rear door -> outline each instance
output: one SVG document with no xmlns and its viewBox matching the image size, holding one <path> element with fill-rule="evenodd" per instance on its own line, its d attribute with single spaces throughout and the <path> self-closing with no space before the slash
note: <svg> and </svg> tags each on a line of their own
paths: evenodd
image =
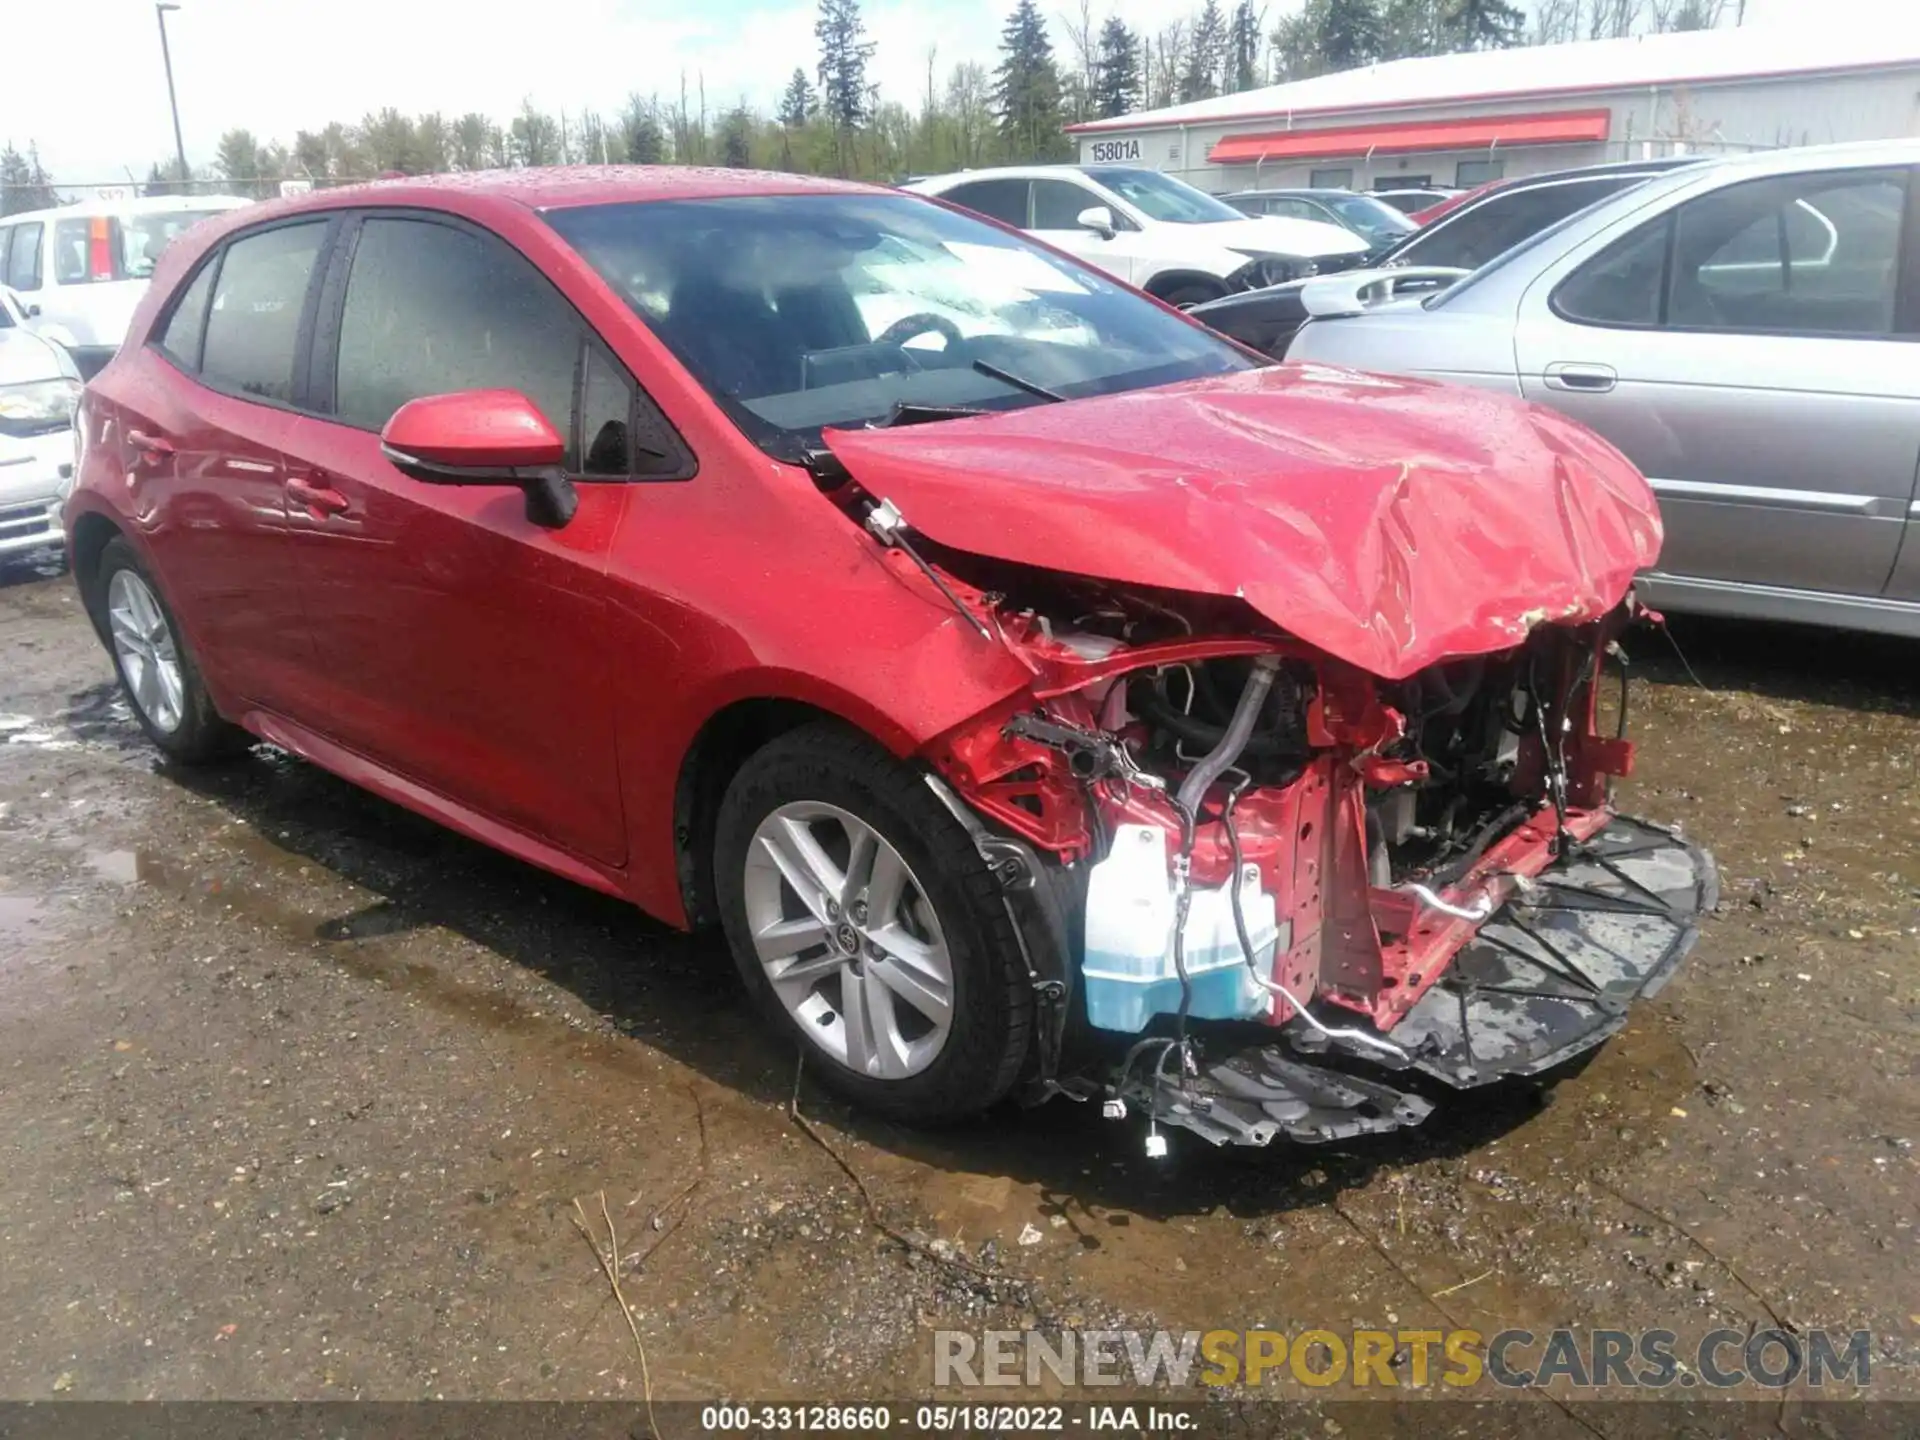
<svg viewBox="0 0 1920 1440">
<path fill-rule="evenodd" d="M 610 678 L 608 552 L 637 468 L 681 463 L 633 446 L 639 400 L 634 383 L 549 282 L 504 240 L 447 217 L 420 212 L 370 212 L 343 240 L 327 284 L 313 361 L 316 417 L 300 420 L 289 440 L 292 521 L 325 696 L 308 721 L 331 739 L 473 809 L 575 855 L 617 865 L 627 853 L 615 754 Z M 532 400 L 570 441 L 569 469 L 577 479 L 579 511 L 564 528 L 546 529 L 527 520 L 523 496 L 514 488 L 433 486 L 403 477 L 382 455 L 378 433 L 399 406 L 416 397 L 482 388 L 516 389 Z"/>
<path fill-rule="evenodd" d="M 1591 243 L 1542 275 L 1523 299 L 1515 347 L 1524 394 L 1572 414 L 1613 441 L 1648 475 L 1661 499 L 1668 537 L 1658 570 L 1680 577 L 1876 597 L 1889 582 L 1913 498 L 1920 447 L 1920 342 L 1912 298 L 1910 172 L 1896 168 L 1830 170 L 1752 179 L 1700 193 Z"/>
<path fill-rule="evenodd" d="M 303 334 L 310 324 L 330 221 L 321 215 L 240 234 L 205 259 L 163 313 L 150 343 L 92 382 L 113 426 L 105 441 L 117 447 L 132 511 L 165 591 L 215 686 L 249 706 L 298 714 L 311 698 L 312 654 L 292 570 L 284 489 L 283 445 L 295 422 Z"/>
</svg>

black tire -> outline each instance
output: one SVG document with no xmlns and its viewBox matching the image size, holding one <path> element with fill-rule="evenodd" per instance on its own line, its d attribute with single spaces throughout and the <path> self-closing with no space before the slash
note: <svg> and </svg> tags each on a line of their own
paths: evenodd
<svg viewBox="0 0 1920 1440">
<path fill-rule="evenodd" d="M 133 714 L 152 743 L 177 762 L 189 765 L 210 763 L 242 753 L 252 742 L 248 734 L 218 715 L 194 657 L 157 581 L 124 538 L 115 536 L 102 548 L 87 600 L 106 643 L 122 691 Z M 152 593 L 167 627 L 181 671 L 182 693 L 181 719 L 169 731 L 156 725 L 140 704 L 111 637 L 108 600 L 114 575 L 123 570 L 134 572 Z"/>
<path fill-rule="evenodd" d="M 738 969 L 757 1009 L 801 1047 L 814 1074 L 833 1090 L 866 1110 L 920 1126 L 950 1122 L 981 1112 L 1007 1095 L 1025 1065 L 1034 1022 L 1033 996 L 1000 888 L 963 828 L 938 800 L 919 771 L 897 760 L 868 738 L 840 725 L 820 722 L 786 733 L 752 755 L 734 777 L 720 805 L 715 846 L 715 885 L 723 927 Z M 839 807 L 872 827 L 903 857 L 937 918 L 952 966 L 952 1020 L 941 1050 L 926 1068 L 903 1079 L 882 1079 L 857 1072 L 821 1048 L 782 1004 L 756 954 L 745 901 L 746 868 L 755 831 L 776 808 L 797 801 L 816 801 Z"/>
<path fill-rule="evenodd" d="M 1158 297 L 1166 303 L 1178 309 L 1221 298 L 1225 292 L 1221 287 L 1198 283 L 1179 284 Z"/>
</svg>

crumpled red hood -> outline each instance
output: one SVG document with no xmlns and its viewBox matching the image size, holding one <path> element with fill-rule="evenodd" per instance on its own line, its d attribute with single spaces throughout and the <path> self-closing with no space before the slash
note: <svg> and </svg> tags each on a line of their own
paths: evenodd
<svg viewBox="0 0 1920 1440">
<path fill-rule="evenodd" d="M 1244 598 L 1271 622 L 1311 645 L 1384 678 L 1400 678 L 1444 658 L 1509 648 L 1539 622 L 1596 618 L 1620 602 L 1635 572 L 1655 561 L 1663 535 L 1654 497 L 1642 475 L 1612 447 L 1558 414 L 1485 391 L 1313 366 L 1285 365 L 1154 389 L 899 429 L 827 431 L 824 441 L 866 491 L 896 503 L 911 527 L 952 549 L 1093 577 Z"/>
</svg>

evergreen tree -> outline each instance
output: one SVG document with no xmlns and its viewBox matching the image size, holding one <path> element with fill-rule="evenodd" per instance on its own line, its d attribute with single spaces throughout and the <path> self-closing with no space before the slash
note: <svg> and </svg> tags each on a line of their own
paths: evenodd
<svg viewBox="0 0 1920 1440">
<path fill-rule="evenodd" d="M 818 73 L 821 90 L 820 110 L 835 132 L 837 168 L 844 174 L 851 163 L 853 134 L 869 116 L 870 102 L 866 70 L 876 46 L 867 38 L 858 0 L 821 0 L 814 30 L 820 46 Z"/>
<path fill-rule="evenodd" d="M 1195 20 L 1178 96 L 1182 102 L 1211 97 L 1219 93 L 1220 80 L 1227 40 L 1226 22 L 1216 0 L 1207 0 Z"/>
<path fill-rule="evenodd" d="M 512 121 L 509 132 L 509 148 L 515 162 L 524 167 L 550 166 L 561 162 L 561 138 L 558 124 L 554 118 L 536 110 L 530 101 L 526 101 L 519 116 Z"/>
<path fill-rule="evenodd" d="M 1518 44 L 1522 38 L 1525 19 L 1524 11 L 1505 0 L 1456 0 L 1446 16 L 1445 25 L 1449 50 L 1470 50 L 1502 48 Z"/>
<path fill-rule="evenodd" d="M 1382 15 L 1383 42 L 1382 58 L 1394 59 L 1446 53 L 1450 47 L 1446 17 L 1448 0 L 1386 0 Z"/>
<path fill-rule="evenodd" d="M 461 116 L 453 125 L 451 141 L 452 162 L 458 170 L 473 171 L 488 168 L 491 164 L 499 143 L 496 137 L 497 128 L 488 117 L 477 112 L 470 112 Z"/>
<path fill-rule="evenodd" d="M 260 199 L 275 190 L 263 177 L 262 150 L 255 136 L 245 128 L 235 128 L 223 133 L 216 151 L 215 166 L 226 181 L 226 189 L 231 193 Z"/>
<path fill-rule="evenodd" d="M 813 116 L 817 107 L 816 96 L 803 68 L 796 66 L 780 100 L 776 115 L 779 124 L 790 130 L 802 129 Z"/>
<path fill-rule="evenodd" d="M 1099 35 L 1092 113 L 1099 118 L 1112 118 L 1126 114 L 1138 106 L 1140 93 L 1139 39 L 1116 14 L 1105 21 Z"/>
<path fill-rule="evenodd" d="M 1060 111 L 1060 80 L 1044 20 L 1034 0 L 1019 0 L 1002 30 L 1002 60 L 996 71 L 994 99 L 1003 139 L 1010 157 L 1016 160 L 1051 159 L 1063 150 Z"/>
<path fill-rule="evenodd" d="M 1233 11 L 1228 31 L 1224 87 L 1233 92 L 1249 90 L 1263 83 L 1260 61 L 1261 29 L 1264 12 L 1254 10 L 1253 0 L 1240 0 Z"/>
<path fill-rule="evenodd" d="M 363 117 L 360 127 L 360 145 L 372 170 L 377 174 L 396 172 L 403 174 L 418 174 L 424 171 L 413 120 L 391 106 Z"/>
<path fill-rule="evenodd" d="M 1319 36 L 1319 51 L 1328 70 L 1336 72 L 1360 67 L 1372 63 L 1380 57 L 1383 39 L 1381 16 L 1375 0 L 1326 0 Z M 1498 4 L 1502 0 L 1463 0 L 1467 4 Z"/>
<path fill-rule="evenodd" d="M 1273 75 L 1276 81 L 1293 81 L 1326 73 L 1329 68 L 1321 48 L 1329 0 L 1308 0 L 1302 8 L 1282 18 L 1270 36 Z"/>
<path fill-rule="evenodd" d="M 23 155 L 9 142 L 0 153 L 0 214 L 8 215 L 55 207 L 60 202 L 51 185 L 50 178 L 39 160 L 36 146 L 30 143 L 28 154 Z"/>
<path fill-rule="evenodd" d="M 751 164 L 751 142 L 753 123 L 751 113 L 742 103 L 726 114 L 722 121 L 721 132 L 722 163 L 729 168 L 749 168 Z"/>
</svg>

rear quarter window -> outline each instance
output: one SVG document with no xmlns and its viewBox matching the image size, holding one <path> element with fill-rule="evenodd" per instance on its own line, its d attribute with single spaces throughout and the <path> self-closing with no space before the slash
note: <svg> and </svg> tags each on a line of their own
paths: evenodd
<svg viewBox="0 0 1920 1440">
<path fill-rule="evenodd" d="M 318 220 L 282 226 L 236 239 L 227 246 L 219 266 L 203 334 L 201 372 L 206 379 L 243 393 L 285 404 L 293 401 L 293 380 L 301 317 L 328 221 Z"/>
<path fill-rule="evenodd" d="M 196 371 L 201 365 L 201 352 L 217 265 L 212 259 L 201 266 L 192 280 L 172 305 L 171 312 L 158 340 L 159 347 L 180 366 Z"/>
</svg>

